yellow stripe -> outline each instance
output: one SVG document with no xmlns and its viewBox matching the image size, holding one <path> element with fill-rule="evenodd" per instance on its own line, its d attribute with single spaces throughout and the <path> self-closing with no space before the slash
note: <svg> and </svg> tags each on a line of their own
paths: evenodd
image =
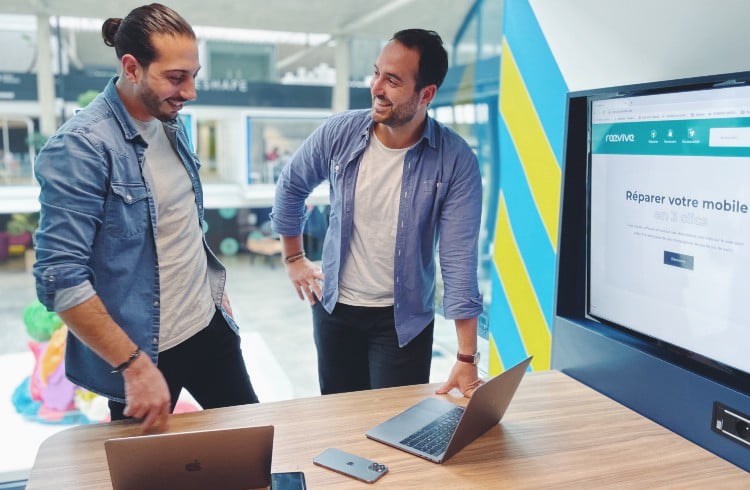
<svg viewBox="0 0 750 490">
<path fill-rule="evenodd" d="M 545 370 L 550 368 L 551 337 L 545 319 L 516 243 L 507 211 L 504 195 L 501 190 L 494 248 L 494 260 L 514 319 L 527 352 L 535 357 L 532 362 L 533 370 Z M 508 328 L 506 325 L 499 328 Z"/>
<path fill-rule="evenodd" d="M 561 171 L 531 100 L 506 39 L 504 38 L 501 62 L 500 101 L 500 110 L 521 161 L 532 195 L 554 251 L 557 251 L 557 242 Z"/>
<path fill-rule="evenodd" d="M 489 374 L 494 377 L 504 371 L 504 367 L 497 348 L 494 338 L 490 332 L 489 339 Z"/>
</svg>

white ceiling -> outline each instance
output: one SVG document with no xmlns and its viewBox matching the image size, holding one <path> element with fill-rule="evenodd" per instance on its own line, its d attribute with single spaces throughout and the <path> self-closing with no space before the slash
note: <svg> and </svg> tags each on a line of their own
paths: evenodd
<svg viewBox="0 0 750 490">
<path fill-rule="evenodd" d="M 336 35 L 340 34 L 369 41 L 386 41 L 399 29 L 418 27 L 438 31 L 449 50 L 467 14 L 476 0 L 171 0 L 161 1 L 175 10 L 194 26 Z M 153 0 L 0 0 L 0 14 L 15 14 L 75 17 L 103 20 L 109 17 L 124 17 L 133 8 L 149 3 Z M 335 67 L 334 49 L 326 42 L 313 47 L 278 40 L 276 47 L 278 73 L 294 72 L 300 67 L 310 70 L 322 63 Z M 97 38 L 99 33 L 79 33 L 78 50 L 100 52 L 99 59 L 110 60 L 111 54 Z M 379 46 L 374 53 L 366 50 L 357 54 L 353 53 L 352 68 L 357 71 L 356 65 L 364 63 L 356 56 L 375 57 Z M 311 43 L 321 43 L 321 36 L 315 36 Z M 371 60 L 368 59 L 364 73 L 369 73 Z"/>
<path fill-rule="evenodd" d="M 447 45 L 452 41 L 474 0 L 175 0 L 164 2 L 183 16 L 193 25 L 273 30 L 295 32 L 326 33 L 347 33 L 357 37 L 376 39 L 389 39 L 392 34 L 401 28 L 416 27 L 432 29 L 440 33 Z M 149 0 L 0 0 L 0 13 L 15 14 L 33 14 L 42 13 L 52 16 L 86 17 L 104 19 L 110 17 L 123 17 L 133 8 L 145 4 Z"/>
</svg>

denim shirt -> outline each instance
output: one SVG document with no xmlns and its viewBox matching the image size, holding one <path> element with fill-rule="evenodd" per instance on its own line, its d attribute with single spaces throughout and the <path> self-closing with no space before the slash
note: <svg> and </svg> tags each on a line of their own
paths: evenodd
<svg viewBox="0 0 750 490">
<path fill-rule="evenodd" d="M 405 345 L 422 331 L 434 317 L 434 300 L 436 285 L 435 248 L 439 244 L 440 265 L 444 283 L 444 314 L 448 319 L 468 319 L 480 316 L 483 305 L 477 282 L 478 241 L 481 213 L 481 178 L 476 157 L 467 144 L 451 130 L 428 117 L 423 134 L 418 142 L 405 156 L 394 256 L 394 318 L 400 346 Z M 283 170 L 277 184 L 272 220 L 275 231 L 284 236 L 297 236 L 302 232 L 305 200 L 314 188 L 324 180 L 329 180 L 331 209 L 329 226 L 324 242 L 322 265 L 324 279 L 322 305 L 330 314 L 338 299 L 338 280 L 347 255 L 352 234 L 354 193 L 359 166 L 370 137 L 373 124 L 369 109 L 345 112 L 331 117 L 308 138 Z"/>
<path fill-rule="evenodd" d="M 89 281 L 114 320 L 139 347 L 156 363 L 158 358 L 160 315 L 159 267 L 155 246 L 156 210 L 153 194 L 142 174 L 146 144 L 131 121 L 115 87 L 116 76 L 89 106 L 64 124 L 47 142 L 35 162 L 35 173 L 41 188 L 40 196 L 41 210 L 39 227 L 36 233 L 36 262 L 33 269 L 38 298 L 49 310 L 53 309 L 56 292 Z M 109 398 L 124 402 L 123 376 L 110 373 L 112 367 L 73 335 L 68 334 L 66 350 L 66 374 L 72 382 Z M 202 223 L 204 213 L 202 188 L 198 176 L 199 162 L 191 150 L 182 124 L 176 120 L 164 124 L 167 135 L 186 169 L 192 183 L 199 217 Z M 237 327 L 221 306 L 226 274 L 225 269 L 208 247 L 204 237 L 203 244 L 207 256 L 209 280 L 214 301 L 236 333 Z"/>
</svg>

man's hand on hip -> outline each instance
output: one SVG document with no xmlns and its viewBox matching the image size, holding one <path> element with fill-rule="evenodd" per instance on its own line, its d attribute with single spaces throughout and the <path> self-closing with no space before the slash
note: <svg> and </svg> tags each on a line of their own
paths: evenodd
<svg viewBox="0 0 750 490">
<path fill-rule="evenodd" d="M 224 309 L 229 316 L 234 319 L 234 317 L 230 302 L 227 294 L 226 290 L 225 290 L 222 297 L 222 305 Z"/>
<path fill-rule="evenodd" d="M 162 374 L 147 355 L 141 355 L 123 372 L 125 387 L 126 406 L 123 412 L 125 416 L 143 420 L 141 428 L 144 433 L 151 430 L 158 431 L 165 431 L 168 427 L 168 417 L 171 403 L 169 390 L 166 382 Z"/>
<path fill-rule="evenodd" d="M 301 300 L 307 299 L 313 305 L 317 296 L 319 301 L 322 297 L 322 289 L 321 287 L 324 275 L 321 269 L 306 258 L 302 258 L 286 265 L 286 271 Z"/>
</svg>

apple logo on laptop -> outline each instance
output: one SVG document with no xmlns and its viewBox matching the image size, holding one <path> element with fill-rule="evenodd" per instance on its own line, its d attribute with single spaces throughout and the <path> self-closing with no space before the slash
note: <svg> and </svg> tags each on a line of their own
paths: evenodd
<svg viewBox="0 0 750 490">
<path fill-rule="evenodd" d="M 186 471 L 190 472 L 199 471 L 202 469 L 199 460 L 195 459 L 194 461 L 186 464 L 185 467 Z"/>
</svg>

